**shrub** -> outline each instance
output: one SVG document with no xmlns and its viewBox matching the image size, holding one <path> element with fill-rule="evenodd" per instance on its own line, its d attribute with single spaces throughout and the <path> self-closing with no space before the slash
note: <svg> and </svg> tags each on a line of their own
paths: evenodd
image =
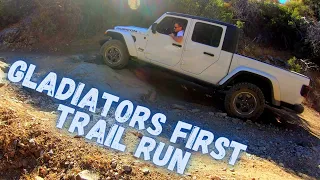
<svg viewBox="0 0 320 180">
<path fill-rule="evenodd" d="M 311 25 L 309 27 L 307 33 L 307 40 L 310 44 L 313 52 L 313 55 L 318 58 L 320 58 L 320 23 L 315 23 L 317 24 Z M 320 64 L 320 61 L 317 63 Z"/>
<path fill-rule="evenodd" d="M 193 15 L 206 17 L 209 18 L 216 19 L 227 22 L 233 22 L 232 18 L 233 16 L 232 12 L 230 8 L 230 4 L 226 3 L 222 0 L 177 0 L 176 3 L 176 7 L 180 7 L 177 10 L 181 12 Z"/>
<path fill-rule="evenodd" d="M 290 65 L 290 70 L 293 71 L 300 73 L 301 73 L 302 69 L 301 65 L 299 63 L 298 65 L 297 58 L 296 57 L 292 57 L 292 58 L 288 60 L 288 64 Z"/>
<path fill-rule="evenodd" d="M 236 22 L 236 26 L 240 29 L 243 29 L 245 24 L 246 23 L 239 20 Z"/>
<path fill-rule="evenodd" d="M 0 1 L 0 16 L 1 18 L 4 14 L 3 12 L 4 10 L 4 2 L 1 0 Z"/>
<path fill-rule="evenodd" d="M 32 17 L 32 25 L 35 30 L 40 32 L 43 36 L 50 36 L 54 35 L 58 33 L 69 34 L 67 35 L 75 34 L 78 30 L 78 25 L 80 21 L 81 12 L 75 2 L 70 0 L 53 1 L 49 0 L 35 0 L 36 9 Z"/>
<path fill-rule="evenodd" d="M 0 30 L 11 25 L 12 24 L 16 23 L 24 17 L 28 15 L 32 12 L 33 6 L 34 8 L 33 0 L 28 1 L 8 0 L 0 0 Z"/>
</svg>

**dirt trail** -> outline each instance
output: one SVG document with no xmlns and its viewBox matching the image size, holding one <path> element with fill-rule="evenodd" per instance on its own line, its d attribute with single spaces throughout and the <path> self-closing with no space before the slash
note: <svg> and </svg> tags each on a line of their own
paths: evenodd
<svg viewBox="0 0 320 180">
<path fill-rule="evenodd" d="M 60 178 L 71 179 L 83 170 L 89 170 L 103 178 L 128 179 L 281 179 L 319 179 L 320 149 L 319 134 L 319 114 L 308 108 L 304 114 L 300 117 L 282 110 L 268 109 L 257 123 L 227 117 L 221 114 L 221 96 L 214 94 L 209 90 L 184 81 L 156 69 L 134 63 L 125 70 L 115 72 L 104 65 L 95 54 L 56 56 L 6 53 L 1 55 L 5 57 L 4 61 L 9 64 L 18 59 L 23 59 L 30 63 L 37 65 L 37 73 L 33 80 L 38 81 L 48 73 L 53 71 L 57 73 L 59 78 L 68 77 L 86 84 L 131 100 L 159 112 L 163 112 L 168 119 L 163 135 L 157 140 L 168 143 L 169 136 L 178 121 L 182 120 L 213 132 L 218 136 L 223 136 L 248 145 L 247 152 L 242 154 L 234 167 L 228 165 L 227 161 L 217 161 L 208 156 L 193 152 L 191 161 L 184 176 L 179 176 L 163 168 L 159 168 L 147 162 L 133 158 L 132 152 L 139 141 L 140 134 L 135 129 L 128 129 L 123 140 L 128 147 L 126 153 L 121 153 L 97 146 L 94 142 L 90 143 L 81 138 L 74 138 L 66 130 L 60 131 L 55 127 L 58 114 L 56 115 L 57 103 L 45 95 L 39 94 L 24 88 L 9 85 L 5 85 L 0 88 L 0 110 L 1 114 L 0 125 L 0 174 L 5 179 L 12 177 L 24 179 L 39 176 L 49 179 L 56 179 Z M 131 173 L 126 173 L 123 166 L 128 165 L 133 169 Z M 113 160 L 118 165 L 115 169 L 110 166 Z M 6 72 L 8 68 L 2 67 L 1 75 Z M 144 175 L 146 167 L 150 172 Z M 176 104 L 183 108 L 174 108 Z M 99 120 L 95 118 L 92 123 Z M 36 142 L 36 148 L 32 145 Z"/>
</svg>

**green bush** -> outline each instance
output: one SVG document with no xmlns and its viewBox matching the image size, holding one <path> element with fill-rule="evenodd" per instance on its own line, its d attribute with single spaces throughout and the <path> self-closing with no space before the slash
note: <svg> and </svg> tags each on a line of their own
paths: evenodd
<svg viewBox="0 0 320 180">
<path fill-rule="evenodd" d="M 226 6 L 225 2 L 222 0 L 176 0 L 176 2 L 175 3 L 178 11 L 183 13 L 210 18 L 216 19 L 219 20 L 226 22 L 233 22 L 232 18 L 234 17 L 230 8 Z"/>
<path fill-rule="evenodd" d="M 236 22 L 236 26 L 240 29 L 243 29 L 245 24 L 246 23 L 239 20 Z"/>
<path fill-rule="evenodd" d="M 302 72 L 302 68 L 301 65 L 298 64 L 297 59 L 296 57 L 292 57 L 292 58 L 288 60 L 288 64 L 290 65 L 290 70 L 293 71 L 300 73 Z"/>
</svg>

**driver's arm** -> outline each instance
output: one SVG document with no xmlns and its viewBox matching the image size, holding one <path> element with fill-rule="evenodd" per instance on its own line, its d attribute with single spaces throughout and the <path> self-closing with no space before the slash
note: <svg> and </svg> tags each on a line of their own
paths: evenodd
<svg viewBox="0 0 320 180">
<path fill-rule="evenodd" d="M 183 40 L 183 36 L 174 36 L 174 34 L 170 34 L 170 38 L 171 36 L 173 40 L 179 43 L 182 43 Z"/>
</svg>

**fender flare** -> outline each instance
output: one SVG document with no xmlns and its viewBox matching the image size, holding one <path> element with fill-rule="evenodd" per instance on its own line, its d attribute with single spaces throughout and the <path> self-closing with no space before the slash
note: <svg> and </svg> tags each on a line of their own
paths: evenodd
<svg viewBox="0 0 320 180">
<path fill-rule="evenodd" d="M 112 37 L 112 39 L 117 39 L 123 42 L 126 46 L 130 55 L 131 56 L 138 57 L 136 49 L 135 42 L 131 34 L 128 32 L 116 30 L 108 30 L 105 34 L 108 36 Z"/>
<path fill-rule="evenodd" d="M 259 70 L 247 67 L 241 66 L 240 66 L 231 71 L 228 75 L 221 80 L 219 81 L 219 85 L 222 86 L 224 86 L 233 79 L 237 76 L 242 73 L 251 73 L 256 75 L 261 76 L 267 79 L 271 82 L 272 88 L 272 93 L 273 91 L 272 98 L 272 104 L 276 106 L 280 106 L 281 102 L 281 94 L 279 80 L 278 82 L 277 78 L 270 74 Z"/>
</svg>

